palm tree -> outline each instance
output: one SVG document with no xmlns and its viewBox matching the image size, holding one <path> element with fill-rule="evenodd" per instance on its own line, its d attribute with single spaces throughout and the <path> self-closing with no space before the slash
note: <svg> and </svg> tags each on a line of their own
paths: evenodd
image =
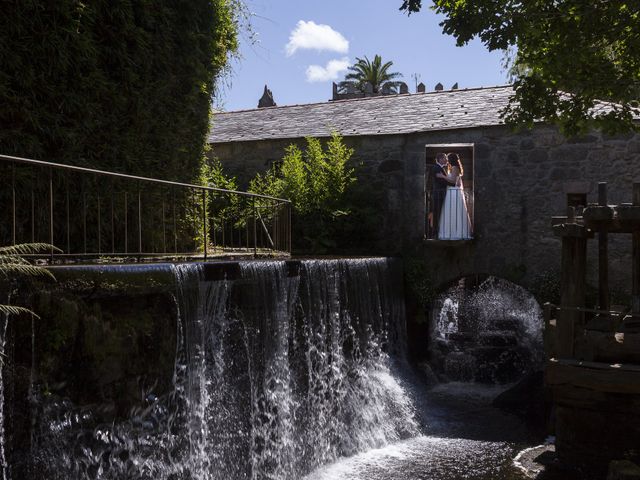
<svg viewBox="0 0 640 480">
<path fill-rule="evenodd" d="M 356 57 L 356 63 L 348 68 L 351 72 L 345 76 L 345 81 L 340 84 L 344 87 L 351 85 L 360 91 L 365 91 L 365 83 L 369 82 L 373 88 L 373 93 L 379 93 L 387 87 L 391 93 L 396 93 L 401 82 L 394 80 L 403 76 L 397 72 L 389 72 L 389 68 L 394 64 L 390 61 L 382 64 L 381 56 L 376 54 L 372 62 L 365 55 L 364 59 Z"/>
</svg>

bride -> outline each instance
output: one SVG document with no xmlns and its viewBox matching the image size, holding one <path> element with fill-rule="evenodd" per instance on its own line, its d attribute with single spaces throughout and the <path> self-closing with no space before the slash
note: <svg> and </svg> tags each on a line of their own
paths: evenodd
<svg viewBox="0 0 640 480">
<path fill-rule="evenodd" d="M 463 166 L 457 153 L 449 153 L 447 157 L 451 167 L 448 175 L 437 174 L 442 178 L 448 181 L 451 185 L 447 189 L 440 216 L 439 225 L 439 233 L 438 238 L 442 240 L 460 240 L 472 238 L 472 229 L 463 188 L 462 175 L 463 177 Z"/>
</svg>

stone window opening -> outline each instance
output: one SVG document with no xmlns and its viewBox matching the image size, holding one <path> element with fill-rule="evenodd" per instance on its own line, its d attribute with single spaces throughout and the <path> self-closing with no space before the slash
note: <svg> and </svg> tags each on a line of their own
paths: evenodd
<svg viewBox="0 0 640 480">
<path fill-rule="evenodd" d="M 425 240 L 448 242 L 455 241 L 469 241 L 473 239 L 474 223 L 474 144 L 430 144 L 426 145 L 425 176 Z M 440 175 L 443 171 L 438 165 L 437 160 L 438 154 L 445 154 L 455 162 L 456 155 L 462 166 L 462 176 L 457 177 L 450 172 L 446 181 Z"/>
</svg>

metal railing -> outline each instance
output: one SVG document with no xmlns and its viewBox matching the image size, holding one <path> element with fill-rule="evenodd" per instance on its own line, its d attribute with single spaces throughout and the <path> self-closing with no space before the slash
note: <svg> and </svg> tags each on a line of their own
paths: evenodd
<svg viewBox="0 0 640 480">
<path fill-rule="evenodd" d="M 450 187 L 445 190 L 430 191 L 427 196 L 427 213 L 425 233 L 426 239 L 431 240 L 451 241 L 456 240 L 469 240 L 473 238 L 473 225 L 474 196 L 472 190 L 458 187 Z"/>
<path fill-rule="evenodd" d="M 58 258 L 100 258 L 106 262 L 111 257 L 197 257 L 205 259 L 212 255 L 240 253 L 267 254 L 291 253 L 291 205 L 289 200 L 269 196 L 111 172 L 4 155 L 0 155 L 0 246 L 32 242 L 45 242 L 59 248 L 63 253 L 52 250 L 46 255 L 52 261 Z"/>
</svg>

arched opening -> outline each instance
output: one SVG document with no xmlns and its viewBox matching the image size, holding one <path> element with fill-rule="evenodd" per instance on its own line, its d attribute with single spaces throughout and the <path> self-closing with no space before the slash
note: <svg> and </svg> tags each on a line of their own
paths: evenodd
<svg viewBox="0 0 640 480">
<path fill-rule="evenodd" d="M 538 369 L 542 362 L 542 309 L 532 294 L 521 286 L 501 278 L 485 275 L 474 275 L 461 278 L 443 287 L 433 303 L 430 318 L 429 355 L 430 366 L 441 381 L 450 382 L 455 381 L 500 384 L 515 382 L 528 373 Z"/>
</svg>

